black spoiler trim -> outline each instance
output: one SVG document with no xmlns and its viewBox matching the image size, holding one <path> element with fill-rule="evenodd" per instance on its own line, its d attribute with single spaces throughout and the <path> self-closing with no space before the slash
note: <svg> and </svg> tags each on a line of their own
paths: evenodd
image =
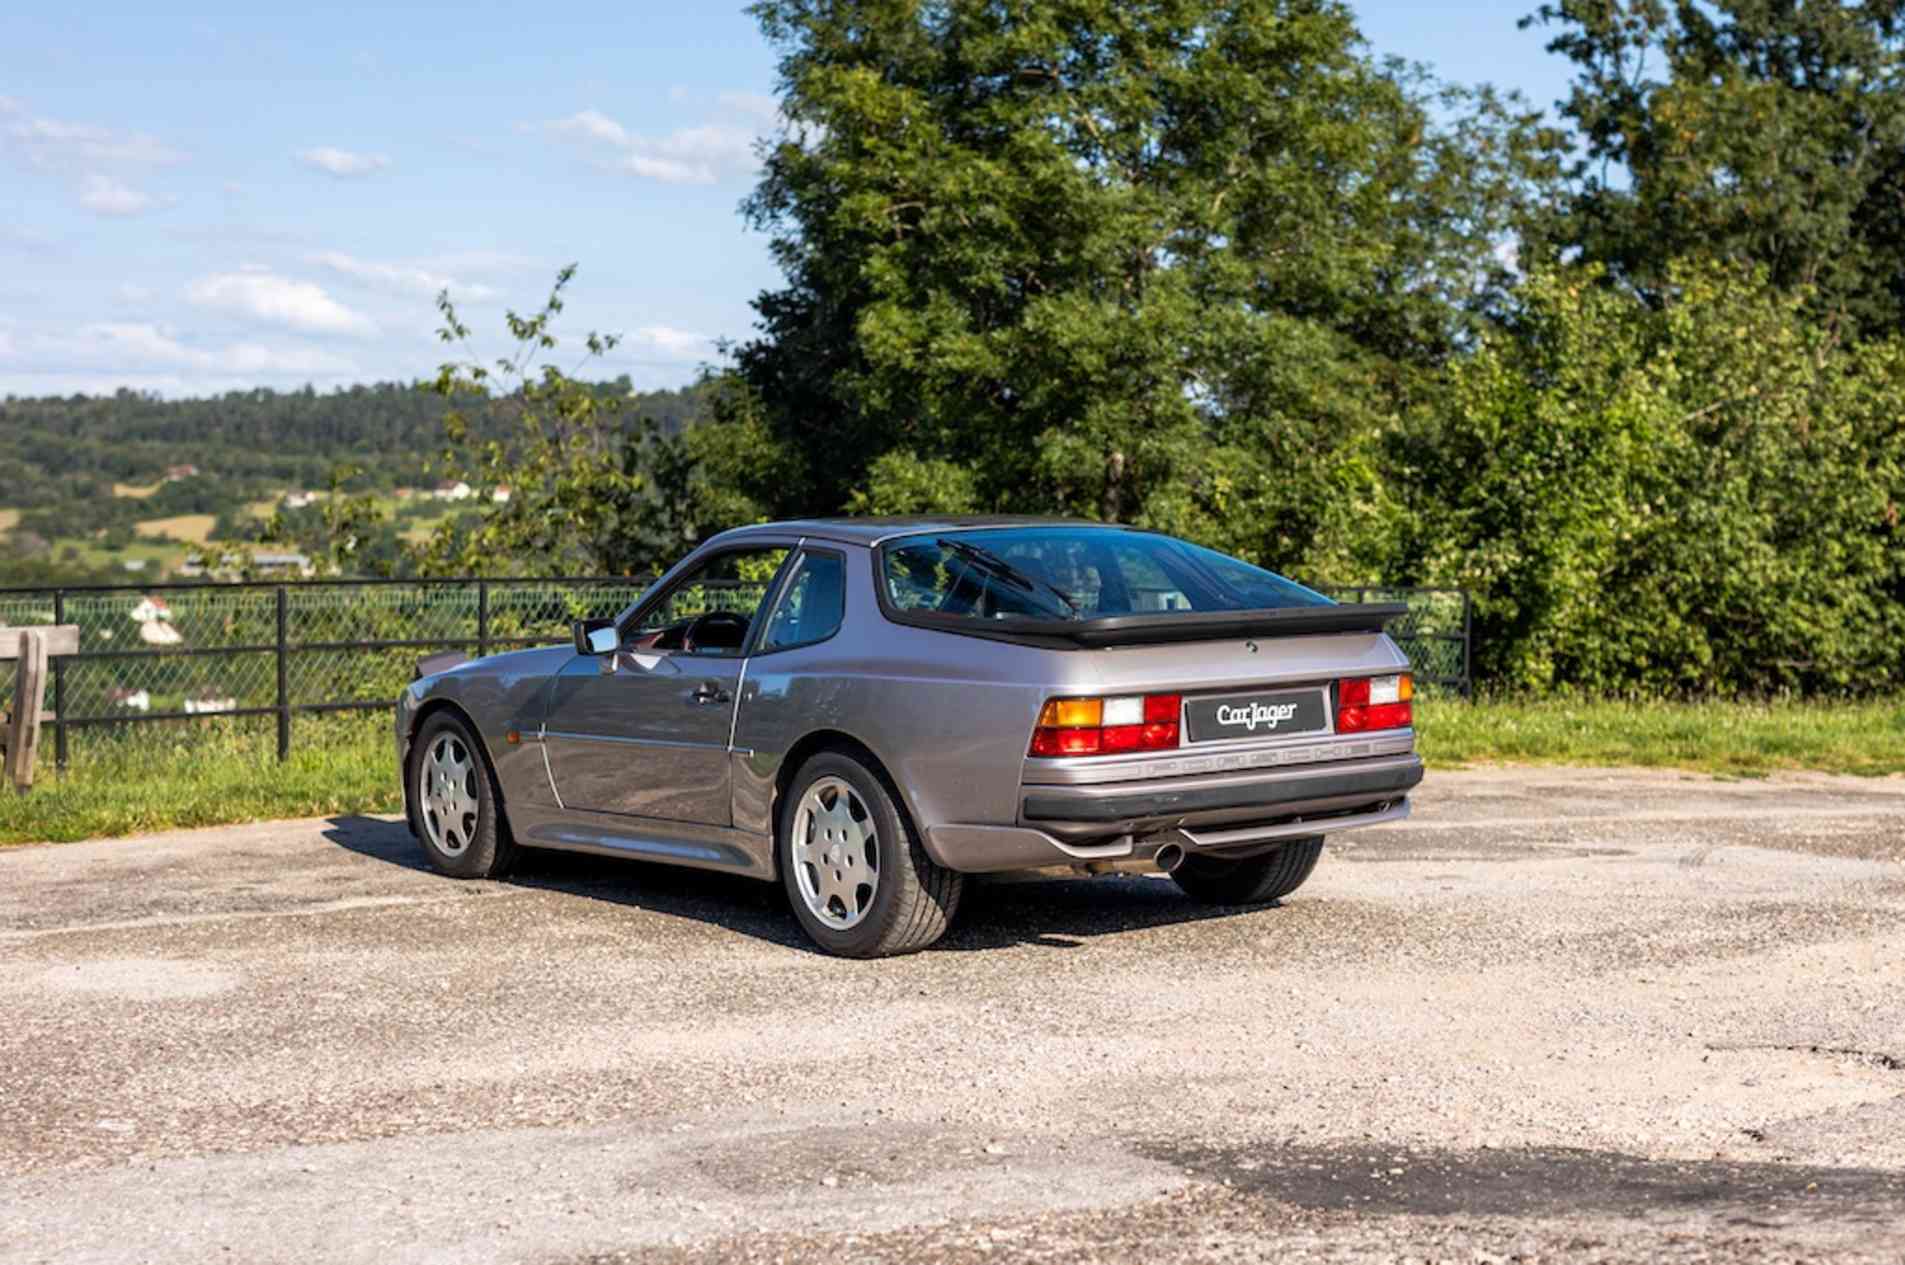
<svg viewBox="0 0 1905 1265">
<path fill-rule="evenodd" d="M 1015 618 L 986 620 L 967 616 L 887 609 L 883 611 L 892 622 L 933 630 L 1052 649 L 1090 649 L 1231 639 L 1269 638 L 1340 633 L 1382 633 L 1387 623 L 1408 613 L 1408 606 L 1398 603 L 1365 603 L 1237 611 L 1182 612 L 1107 616 L 1076 621 Z"/>
</svg>

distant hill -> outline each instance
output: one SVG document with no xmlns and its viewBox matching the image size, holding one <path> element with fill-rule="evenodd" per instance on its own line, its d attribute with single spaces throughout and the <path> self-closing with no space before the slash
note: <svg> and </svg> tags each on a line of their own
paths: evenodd
<svg viewBox="0 0 1905 1265">
<path fill-rule="evenodd" d="M 283 392 L 261 389 L 196 399 L 168 400 L 124 390 L 110 396 L 6 398 L 0 409 L 0 508 L 31 508 L 83 497 L 114 484 L 147 485 L 161 481 L 173 467 L 189 465 L 218 478 L 272 486 L 323 485 L 336 465 L 352 463 L 368 466 L 373 480 L 387 486 L 422 480 L 426 462 L 440 450 L 445 402 L 422 385 L 383 383 L 321 393 L 311 388 Z M 633 396 L 632 416 L 653 418 L 673 432 L 701 415 L 704 396 L 698 388 L 635 394 L 625 378 L 601 384 L 602 392 Z"/>
<path fill-rule="evenodd" d="M 443 449 L 445 400 L 418 384 L 381 383 L 329 391 L 258 389 L 205 398 L 169 400 L 125 390 L 112 395 L 0 399 L 0 583 L 143 578 L 170 573 L 215 522 L 224 540 L 299 489 L 323 489 L 340 465 L 361 468 L 352 489 L 379 492 L 428 487 L 436 478 L 428 470 Z M 624 377 L 597 385 L 601 394 L 629 397 L 629 420 L 651 419 L 672 434 L 706 415 L 706 390 L 696 387 L 639 394 Z M 509 421 L 466 406 L 477 440 L 504 437 Z"/>
</svg>

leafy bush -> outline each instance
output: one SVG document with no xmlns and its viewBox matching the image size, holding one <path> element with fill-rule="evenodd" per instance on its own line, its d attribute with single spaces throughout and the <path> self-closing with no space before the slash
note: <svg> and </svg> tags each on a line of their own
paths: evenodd
<svg viewBox="0 0 1905 1265">
<path fill-rule="evenodd" d="M 1474 590 L 1479 675 L 1510 689 L 1670 694 L 1866 689 L 1905 678 L 1905 536 L 1899 521 L 1905 483 L 1905 349 L 1896 341 L 1843 346 L 1804 315 L 1804 295 L 1779 296 L 1758 277 L 1682 268 L 1674 274 L 1671 298 L 1656 308 L 1602 284 L 1595 270 L 1550 272 L 1526 283 L 1517 320 L 1451 368 L 1447 400 L 1421 414 L 1396 443 L 1397 473 L 1416 498 L 1410 542 L 1391 566 L 1400 574 Z"/>
</svg>

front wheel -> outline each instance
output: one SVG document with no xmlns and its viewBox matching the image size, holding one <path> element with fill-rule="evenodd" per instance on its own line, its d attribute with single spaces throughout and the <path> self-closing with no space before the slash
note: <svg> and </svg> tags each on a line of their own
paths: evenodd
<svg viewBox="0 0 1905 1265">
<path fill-rule="evenodd" d="M 459 878 L 493 878 L 502 876 L 513 859 L 514 848 L 500 819 L 500 802 L 484 749 L 460 718 L 448 712 L 440 712 L 425 722 L 411 748 L 409 773 L 411 802 L 420 841 L 431 863 L 442 872 Z"/>
<path fill-rule="evenodd" d="M 924 850 L 884 775 L 850 754 L 830 751 L 809 758 L 794 778 L 779 814 L 778 844 L 781 875 L 795 915 L 810 938 L 824 950 L 841 957 L 873 958 L 915 952 L 937 941 L 950 924 L 963 889 L 963 875 L 936 865 Z"/>
<path fill-rule="evenodd" d="M 1307 880 L 1322 854 L 1323 837 L 1293 840 L 1270 853 L 1236 861 L 1207 855 L 1187 855 L 1170 877 L 1185 894 L 1202 903 L 1218 905 L 1250 905 L 1270 902 L 1291 894 Z"/>
</svg>

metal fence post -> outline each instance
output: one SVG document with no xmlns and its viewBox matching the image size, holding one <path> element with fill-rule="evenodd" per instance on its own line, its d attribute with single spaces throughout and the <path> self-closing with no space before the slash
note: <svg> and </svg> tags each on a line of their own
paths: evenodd
<svg viewBox="0 0 1905 1265">
<path fill-rule="evenodd" d="M 478 647 L 478 658 L 486 658 L 489 653 L 489 591 L 486 579 L 478 579 L 477 635 Z"/>
<path fill-rule="evenodd" d="M 1473 698 L 1472 648 L 1473 643 L 1472 626 L 1472 595 L 1466 587 L 1462 591 L 1464 617 L 1462 645 L 1463 655 L 1463 674 L 1462 691 L 1465 698 Z"/>
<path fill-rule="evenodd" d="M 67 732 L 65 724 L 64 669 L 64 655 L 52 660 L 55 763 L 56 774 L 64 774 L 68 761 Z M 54 625 L 65 624 L 65 590 L 56 589 L 54 593 Z"/>
<path fill-rule="evenodd" d="M 291 713 L 288 685 L 288 594 L 285 585 L 279 585 L 276 590 L 276 675 L 277 697 L 277 757 L 281 763 L 289 757 L 291 737 Z"/>
</svg>

